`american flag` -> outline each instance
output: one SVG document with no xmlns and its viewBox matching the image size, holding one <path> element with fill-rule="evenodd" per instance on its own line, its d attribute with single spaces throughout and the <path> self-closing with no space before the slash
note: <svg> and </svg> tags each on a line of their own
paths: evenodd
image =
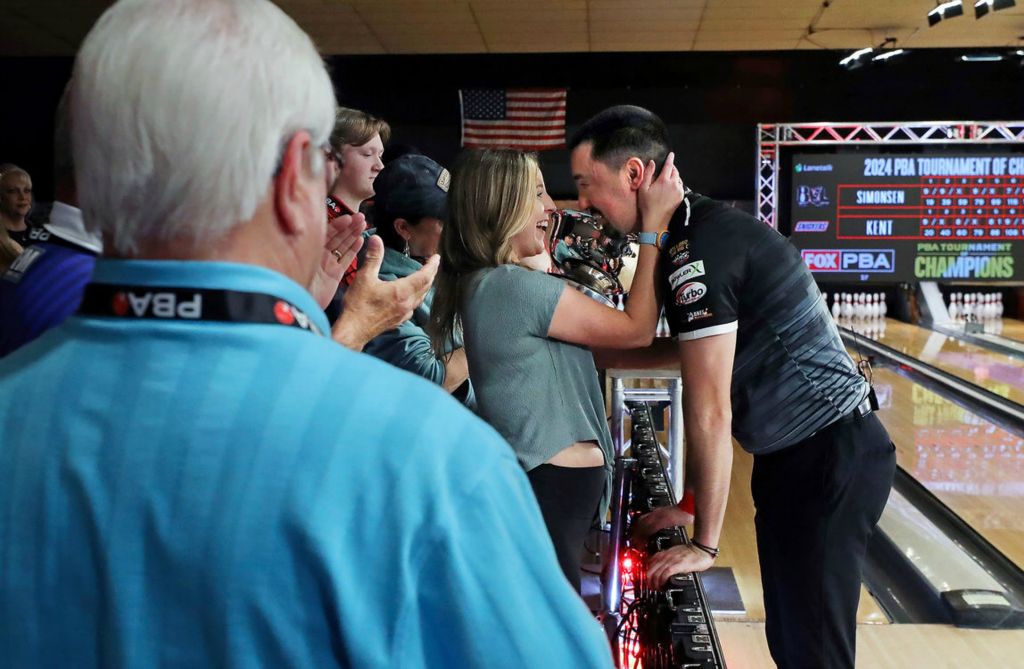
<svg viewBox="0 0 1024 669">
<path fill-rule="evenodd" d="M 462 112 L 462 146 L 476 148 L 501 147 L 532 151 L 561 148 L 565 145 L 566 89 L 475 89 L 459 90 Z"/>
</svg>

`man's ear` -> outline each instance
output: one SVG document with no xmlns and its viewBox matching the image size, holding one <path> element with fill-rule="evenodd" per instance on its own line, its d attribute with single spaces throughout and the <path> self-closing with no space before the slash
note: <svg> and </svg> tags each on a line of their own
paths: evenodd
<svg viewBox="0 0 1024 669">
<path fill-rule="evenodd" d="M 633 156 L 626 160 L 623 167 L 630 189 L 634 191 L 638 190 L 643 182 L 645 173 L 646 165 L 640 158 Z"/>
<path fill-rule="evenodd" d="M 274 206 L 277 219 L 287 235 L 301 234 L 308 227 L 307 210 L 310 199 L 311 175 L 312 167 L 309 163 L 311 137 L 307 131 L 298 131 L 288 141 L 283 152 L 279 169 L 274 178 Z"/>
</svg>

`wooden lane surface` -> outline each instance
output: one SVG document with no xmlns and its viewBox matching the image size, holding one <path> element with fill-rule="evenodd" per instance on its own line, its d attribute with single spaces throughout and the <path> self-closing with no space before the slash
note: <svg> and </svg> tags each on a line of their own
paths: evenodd
<svg viewBox="0 0 1024 669">
<path fill-rule="evenodd" d="M 856 669 L 981 669 L 996 668 L 1005 669 L 1024 666 L 1024 630 L 985 630 L 961 629 L 945 625 L 902 625 L 860 625 L 858 629 Z M 716 624 L 728 669 L 774 669 L 765 639 L 764 625 L 757 623 L 720 622 Z"/>
<path fill-rule="evenodd" d="M 1001 320 L 1001 328 L 998 329 L 998 334 L 1003 337 L 1020 342 L 1024 342 L 1024 321 L 1006 318 Z"/>
<path fill-rule="evenodd" d="M 881 343 L 965 380 L 971 382 L 1007 399 L 1024 404 L 1024 360 L 1019 360 L 921 327 L 886 318 L 884 331 L 880 334 L 869 335 Z M 864 326 L 856 326 L 854 330 L 861 331 Z"/>
<path fill-rule="evenodd" d="M 1016 564 L 1024 568 L 1024 439 L 995 426 L 893 371 L 883 368 L 874 368 L 874 384 L 882 406 L 878 414 L 897 448 L 898 464 Z"/>
<path fill-rule="evenodd" d="M 715 566 L 731 567 L 746 611 L 745 615 L 733 616 L 715 616 L 722 620 L 763 622 L 765 618 L 761 577 L 758 560 L 754 524 L 754 510 L 750 487 L 753 458 L 734 442 L 734 457 L 730 493 L 720 545 L 721 554 Z M 866 589 L 862 587 L 857 621 L 867 624 L 889 623 L 887 619 Z M 667 387 L 667 381 L 648 379 L 628 379 L 624 381 L 625 387 L 647 388 L 652 387 Z M 660 432 L 658 437 L 662 444 L 666 444 L 667 432 Z M 628 436 L 630 426 L 626 420 L 626 432 Z"/>
</svg>

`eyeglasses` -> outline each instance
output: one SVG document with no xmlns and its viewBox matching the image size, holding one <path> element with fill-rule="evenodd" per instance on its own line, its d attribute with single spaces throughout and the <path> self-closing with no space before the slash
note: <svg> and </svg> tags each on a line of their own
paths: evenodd
<svg viewBox="0 0 1024 669">
<path fill-rule="evenodd" d="M 326 142 L 320 147 L 327 159 L 333 161 L 340 167 L 343 161 L 341 153 L 332 146 L 329 142 Z"/>
<path fill-rule="evenodd" d="M 329 141 L 325 141 L 319 148 L 326 160 L 333 160 L 340 168 L 341 162 L 341 154 L 330 145 Z M 283 165 L 284 157 L 288 142 L 292 138 L 289 136 L 282 144 L 273 173 L 273 177 L 277 177 Z"/>
</svg>

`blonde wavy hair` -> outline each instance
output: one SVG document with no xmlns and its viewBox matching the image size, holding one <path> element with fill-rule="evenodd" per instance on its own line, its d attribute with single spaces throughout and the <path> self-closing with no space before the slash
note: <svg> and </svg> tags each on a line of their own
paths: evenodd
<svg viewBox="0 0 1024 669">
<path fill-rule="evenodd" d="M 465 150 L 456 161 L 448 197 L 449 215 L 442 230 L 439 251 L 441 259 L 430 316 L 429 331 L 435 353 L 440 357 L 453 349 L 454 334 L 461 329 L 463 299 L 470 276 L 475 271 L 517 261 L 512 246 L 512 238 L 531 223 L 530 217 L 536 198 L 538 164 L 534 155 L 508 149 Z"/>
</svg>

